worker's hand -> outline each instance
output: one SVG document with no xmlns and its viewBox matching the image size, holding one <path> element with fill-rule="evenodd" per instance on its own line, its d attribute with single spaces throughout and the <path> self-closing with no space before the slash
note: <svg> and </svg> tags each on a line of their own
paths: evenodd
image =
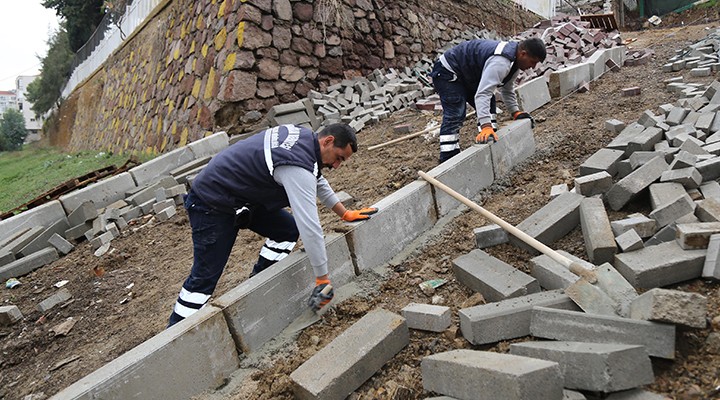
<svg viewBox="0 0 720 400">
<path fill-rule="evenodd" d="M 329 279 L 324 279 L 316 278 L 316 285 L 312 292 L 310 297 L 308 300 L 308 304 L 314 311 L 318 311 L 329 303 L 333 299 L 334 295 L 334 290 L 331 284 Z"/>
<path fill-rule="evenodd" d="M 529 113 L 522 111 L 517 111 L 513 114 L 513 118 L 514 120 L 523 119 L 530 119 L 531 123 L 531 128 L 534 128 L 535 124 L 535 122 L 531 115 Z"/>
<path fill-rule="evenodd" d="M 498 137 L 494 130 L 490 124 L 489 124 L 482 127 L 480 133 L 476 137 L 475 141 L 482 144 L 487 143 L 491 137 L 496 143 L 498 141 Z"/>
<path fill-rule="evenodd" d="M 364 220 L 369 219 L 370 215 L 374 214 L 379 210 L 376 208 L 363 208 L 359 210 L 346 210 L 342 217 L 343 220 L 349 222 Z"/>
</svg>

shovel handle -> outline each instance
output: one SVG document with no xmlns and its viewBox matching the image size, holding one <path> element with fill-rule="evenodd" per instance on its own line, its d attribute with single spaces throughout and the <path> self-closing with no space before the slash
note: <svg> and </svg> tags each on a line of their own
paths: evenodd
<svg viewBox="0 0 720 400">
<path fill-rule="evenodd" d="M 420 177 L 472 209 L 479 212 L 485 217 L 525 243 L 567 268 L 573 273 L 579 276 L 587 279 L 590 283 L 594 283 L 596 279 L 593 272 L 585 268 L 542 243 L 482 207 L 439 181 L 431 177 L 422 171 L 418 171 Z"/>
</svg>

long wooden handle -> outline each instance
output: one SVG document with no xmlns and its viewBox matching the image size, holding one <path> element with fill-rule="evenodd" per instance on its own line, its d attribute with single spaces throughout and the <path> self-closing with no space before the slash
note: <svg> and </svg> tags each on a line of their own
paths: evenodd
<svg viewBox="0 0 720 400">
<path fill-rule="evenodd" d="M 425 180 L 474 210 L 479 212 L 484 216 L 511 234 L 538 251 L 546 255 L 567 268 L 576 275 L 587 279 L 590 283 L 594 283 L 596 280 L 592 271 L 587 270 L 578 263 L 571 260 L 515 227 L 449 187 L 428 175 L 422 170 L 417 173 Z"/>
<path fill-rule="evenodd" d="M 440 127 L 436 126 L 432 126 L 434 127 L 427 128 L 421 131 L 403 136 L 377 145 L 369 146 L 367 150 L 372 150 L 390 145 L 398 142 L 416 137 L 428 132 L 435 130 L 439 131 Z"/>
</svg>

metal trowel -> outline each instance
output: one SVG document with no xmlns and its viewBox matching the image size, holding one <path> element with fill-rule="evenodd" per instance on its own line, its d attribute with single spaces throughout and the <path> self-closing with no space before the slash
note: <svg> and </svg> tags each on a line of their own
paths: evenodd
<svg viewBox="0 0 720 400">
<path fill-rule="evenodd" d="M 288 332 L 292 333 L 300 331 L 306 328 L 319 321 L 322 317 L 327 311 L 332 303 L 332 301 L 325 306 L 317 310 L 313 309 L 312 307 L 308 307 L 304 312 L 289 325 L 286 329 Z M 326 294 L 332 290 L 332 286 L 328 284 L 323 289 L 321 293 Z"/>
</svg>

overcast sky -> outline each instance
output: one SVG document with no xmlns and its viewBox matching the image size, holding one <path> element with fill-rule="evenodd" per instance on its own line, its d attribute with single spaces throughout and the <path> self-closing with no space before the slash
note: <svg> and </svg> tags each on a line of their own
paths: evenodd
<svg viewBox="0 0 720 400">
<path fill-rule="evenodd" d="M 15 78 L 20 75 L 34 75 L 39 74 L 40 62 L 37 55 L 44 57 L 47 52 L 47 42 L 51 34 L 58 28 L 58 18 L 55 14 L 55 10 L 47 9 L 42 6 L 42 0 L 0 0 L 0 14 L 2 18 L 0 25 L 0 90 L 10 90 L 15 88 Z"/>
</svg>

